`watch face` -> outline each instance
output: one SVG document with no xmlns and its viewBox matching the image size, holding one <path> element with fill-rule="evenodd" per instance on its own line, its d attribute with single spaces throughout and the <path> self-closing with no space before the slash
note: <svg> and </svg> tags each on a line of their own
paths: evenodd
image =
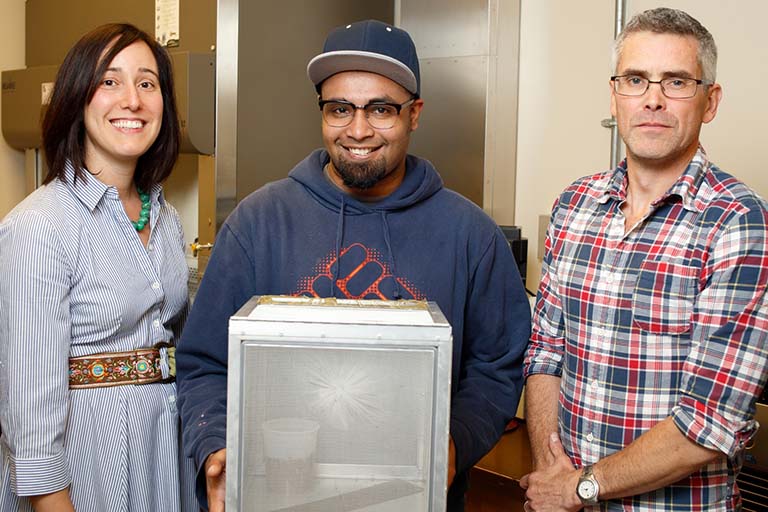
<svg viewBox="0 0 768 512">
<path fill-rule="evenodd" d="M 590 500 L 594 498 L 596 493 L 596 487 L 592 481 L 585 480 L 580 482 L 577 488 L 577 493 L 581 499 Z"/>
</svg>

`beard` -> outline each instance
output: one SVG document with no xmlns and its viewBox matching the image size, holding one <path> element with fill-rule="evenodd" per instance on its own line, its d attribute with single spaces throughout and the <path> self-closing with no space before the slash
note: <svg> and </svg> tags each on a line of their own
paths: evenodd
<svg viewBox="0 0 768 512">
<path fill-rule="evenodd" d="M 337 161 L 332 161 L 333 165 L 337 173 L 341 178 L 345 186 L 353 189 L 362 190 L 367 190 L 375 186 L 385 177 L 389 174 L 385 158 L 380 158 L 366 162 L 351 162 L 340 157 Z"/>
</svg>

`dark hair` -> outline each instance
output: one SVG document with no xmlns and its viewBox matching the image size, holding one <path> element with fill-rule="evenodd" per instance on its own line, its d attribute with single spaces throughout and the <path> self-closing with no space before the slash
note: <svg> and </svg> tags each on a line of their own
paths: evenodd
<svg viewBox="0 0 768 512">
<path fill-rule="evenodd" d="M 48 183 L 57 178 L 65 181 L 65 167 L 68 161 L 74 167 L 75 179 L 85 179 L 85 135 L 84 112 L 97 90 L 108 66 L 118 53 L 135 42 L 145 42 L 154 56 L 158 67 L 160 87 L 163 99 L 163 114 L 162 123 L 158 136 L 152 145 L 138 160 L 133 180 L 140 189 L 148 191 L 152 186 L 168 177 L 178 157 L 180 135 L 174 90 L 171 60 L 164 48 L 145 32 L 130 24 L 108 24 L 99 27 L 83 36 L 68 52 L 57 74 L 51 99 L 42 122 L 43 147 L 49 170 L 43 183 Z"/>
</svg>

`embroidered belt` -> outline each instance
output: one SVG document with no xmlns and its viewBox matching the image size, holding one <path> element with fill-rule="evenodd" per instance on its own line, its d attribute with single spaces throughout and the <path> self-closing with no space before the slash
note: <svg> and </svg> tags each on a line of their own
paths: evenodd
<svg viewBox="0 0 768 512">
<path fill-rule="evenodd" d="M 163 382 L 172 382 L 175 378 L 175 347 L 165 342 L 160 342 L 152 348 L 140 349 L 134 351 L 101 353 L 69 358 L 69 377 L 70 389 L 105 387 L 131 384 L 136 385 Z"/>
</svg>

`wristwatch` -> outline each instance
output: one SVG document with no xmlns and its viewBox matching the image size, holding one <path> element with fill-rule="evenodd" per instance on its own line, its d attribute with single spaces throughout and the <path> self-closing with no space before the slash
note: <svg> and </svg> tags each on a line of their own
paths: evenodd
<svg viewBox="0 0 768 512">
<path fill-rule="evenodd" d="M 584 467 L 577 486 L 576 492 L 583 505 L 594 505 L 598 503 L 599 485 L 594 474 L 593 475 L 592 465 L 588 465 Z"/>
</svg>

